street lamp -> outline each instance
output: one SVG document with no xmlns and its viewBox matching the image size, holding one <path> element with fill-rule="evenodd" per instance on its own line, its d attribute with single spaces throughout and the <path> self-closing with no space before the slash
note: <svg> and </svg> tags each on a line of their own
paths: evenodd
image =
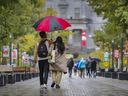
<svg viewBox="0 0 128 96">
<path fill-rule="evenodd" d="M 126 53 L 127 65 L 126 66 L 128 72 L 128 51 L 127 49 Z"/>
<path fill-rule="evenodd" d="M 123 48 L 124 42 L 123 36 L 121 39 L 121 71 L 123 71 L 123 57 L 124 53 L 123 50 L 124 46 Z"/>
<path fill-rule="evenodd" d="M 114 40 L 112 40 L 112 69 L 114 69 Z"/>
<path fill-rule="evenodd" d="M 11 32 L 9 37 L 10 39 L 10 66 L 12 63 L 12 33 Z"/>
<path fill-rule="evenodd" d="M 19 67 L 19 42 L 17 45 L 17 64 Z"/>
</svg>

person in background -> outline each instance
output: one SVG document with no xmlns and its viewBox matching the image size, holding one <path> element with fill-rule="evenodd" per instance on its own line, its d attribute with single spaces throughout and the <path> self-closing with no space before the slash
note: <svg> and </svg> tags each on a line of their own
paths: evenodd
<svg viewBox="0 0 128 96">
<path fill-rule="evenodd" d="M 92 77 L 96 78 L 96 74 L 97 62 L 94 60 L 92 60 L 91 67 L 91 73 Z"/>
<path fill-rule="evenodd" d="M 70 78 L 72 75 L 72 70 L 74 65 L 74 61 L 73 58 L 70 58 L 67 63 L 68 70 L 69 76 Z"/>
<path fill-rule="evenodd" d="M 91 61 L 92 63 L 91 58 L 90 56 L 87 60 L 86 70 L 86 74 L 90 79 L 91 75 Z"/>
<path fill-rule="evenodd" d="M 81 59 L 78 65 L 78 69 L 80 73 L 79 72 L 79 76 L 82 78 L 85 78 L 85 74 L 86 62 L 84 58 L 81 58 Z"/>
<path fill-rule="evenodd" d="M 73 68 L 74 72 L 75 77 L 77 74 L 77 63 L 76 61 Z"/>
</svg>

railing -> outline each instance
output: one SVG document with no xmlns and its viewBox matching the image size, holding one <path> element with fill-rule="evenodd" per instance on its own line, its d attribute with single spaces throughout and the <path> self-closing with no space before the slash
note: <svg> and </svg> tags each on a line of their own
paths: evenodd
<svg viewBox="0 0 128 96">
<path fill-rule="evenodd" d="M 14 84 L 15 82 L 19 82 L 31 79 L 33 78 L 38 77 L 39 73 L 39 70 L 36 68 L 21 67 L 15 67 L 4 65 L 0 65 L 0 86 L 5 86 L 7 84 Z"/>
</svg>

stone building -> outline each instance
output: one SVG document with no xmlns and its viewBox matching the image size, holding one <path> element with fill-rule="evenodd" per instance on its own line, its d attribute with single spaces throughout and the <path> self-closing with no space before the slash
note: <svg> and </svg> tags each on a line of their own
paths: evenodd
<svg viewBox="0 0 128 96">
<path fill-rule="evenodd" d="M 46 9 L 49 8 L 53 8 L 58 11 L 58 16 L 66 19 L 71 23 L 71 28 L 69 29 L 71 29 L 73 33 L 74 31 L 73 37 L 71 36 L 69 36 L 69 39 L 73 39 L 72 41 L 74 41 L 69 43 L 74 47 L 81 48 L 81 34 L 84 29 L 86 32 L 86 46 L 84 48 L 87 50 L 95 49 L 95 45 L 92 38 L 94 30 L 97 29 L 99 29 L 104 23 L 103 19 L 101 18 L 103 17 L 97 16 L 97 15 L 88 4 L 89 3 L 85 1 L 87 0 L 46 0 Z M 72 40 L 68 40 L 70 41 Z"/>
</svg>

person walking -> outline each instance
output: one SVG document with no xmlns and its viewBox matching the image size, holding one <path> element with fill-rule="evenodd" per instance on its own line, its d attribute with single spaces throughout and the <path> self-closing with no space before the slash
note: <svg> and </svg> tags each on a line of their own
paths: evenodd
<svg viewBox="0 0 128 96">
<path fill-rule="evenodd" d="M 60 88 L 60 84 L 62 76 L 62 73 L 66 74 L 67 72 L 67 68 L 66 64 L 67 66 L 67 61 L 65 55 L 65 48 L 64 43 L 62 37 L 58 36 L 55 41 L 54 44 L 55 49 L 54 47 L 55 51 L 56 49 L 56 53 L 55 56 L 56 54 L 55 59 L 55 64 L 50 64 L 51 66 L 50 65 L 50 69 L 52 72 L 52 82 L 51 86 L 52 88 L 55 87 L 56 84 L 56 88 Z"/>
<path fill-rule="evenodd" d="M 81 59 L 78 66 L 79 72 L 80 72 L 79 75 L 81 78 L 85 78 L 85 74 L 86 62 L 84 58 L 81 58 Z"/>
<path fill-rule="evenodd" d="M 91 66 L 92 60 L 91 62 L 91 58 L 90 56 L 87 60 L 86 70 L 86 74 L 90 79 L 91 75 Z"/>
<path fill-rule="evenodd" d="M 92 77 L 96 78 L 96 74 L 97 62 L 94 60 L 92 60 L 91 67 L 91 73 Z"/>
<path fill-rule="evenodd" d="M 74 61 L 73 58 L 70 58 L 67 63 L 68 70 L 69 76 L 70 78 L 72 75 L 72 70 L 74 65 Z"/>
<path fill-rule="evenodd" d="M 77 62 L 74 62 L 74 67 L 73 68 L 75 77 L 77 74 Z"/>
<path fill-rule="evenodd" d="M 50 42 L 47 38 L 47 34 L 44 32 L 40 32 L 39 34 L 41 38 L 40 42 L 37 43 L 35 47 L 34 54 L 34 66 L 33 64 L 34 68 L 37 63 L 38 63 L 39 68 L 39 72 L 40 84 L 41 89 L 42 87 L 47 88 L 48 75 L 49 71 L 49 67 L 48 58 L 49 50 Z"/>
</svg>

